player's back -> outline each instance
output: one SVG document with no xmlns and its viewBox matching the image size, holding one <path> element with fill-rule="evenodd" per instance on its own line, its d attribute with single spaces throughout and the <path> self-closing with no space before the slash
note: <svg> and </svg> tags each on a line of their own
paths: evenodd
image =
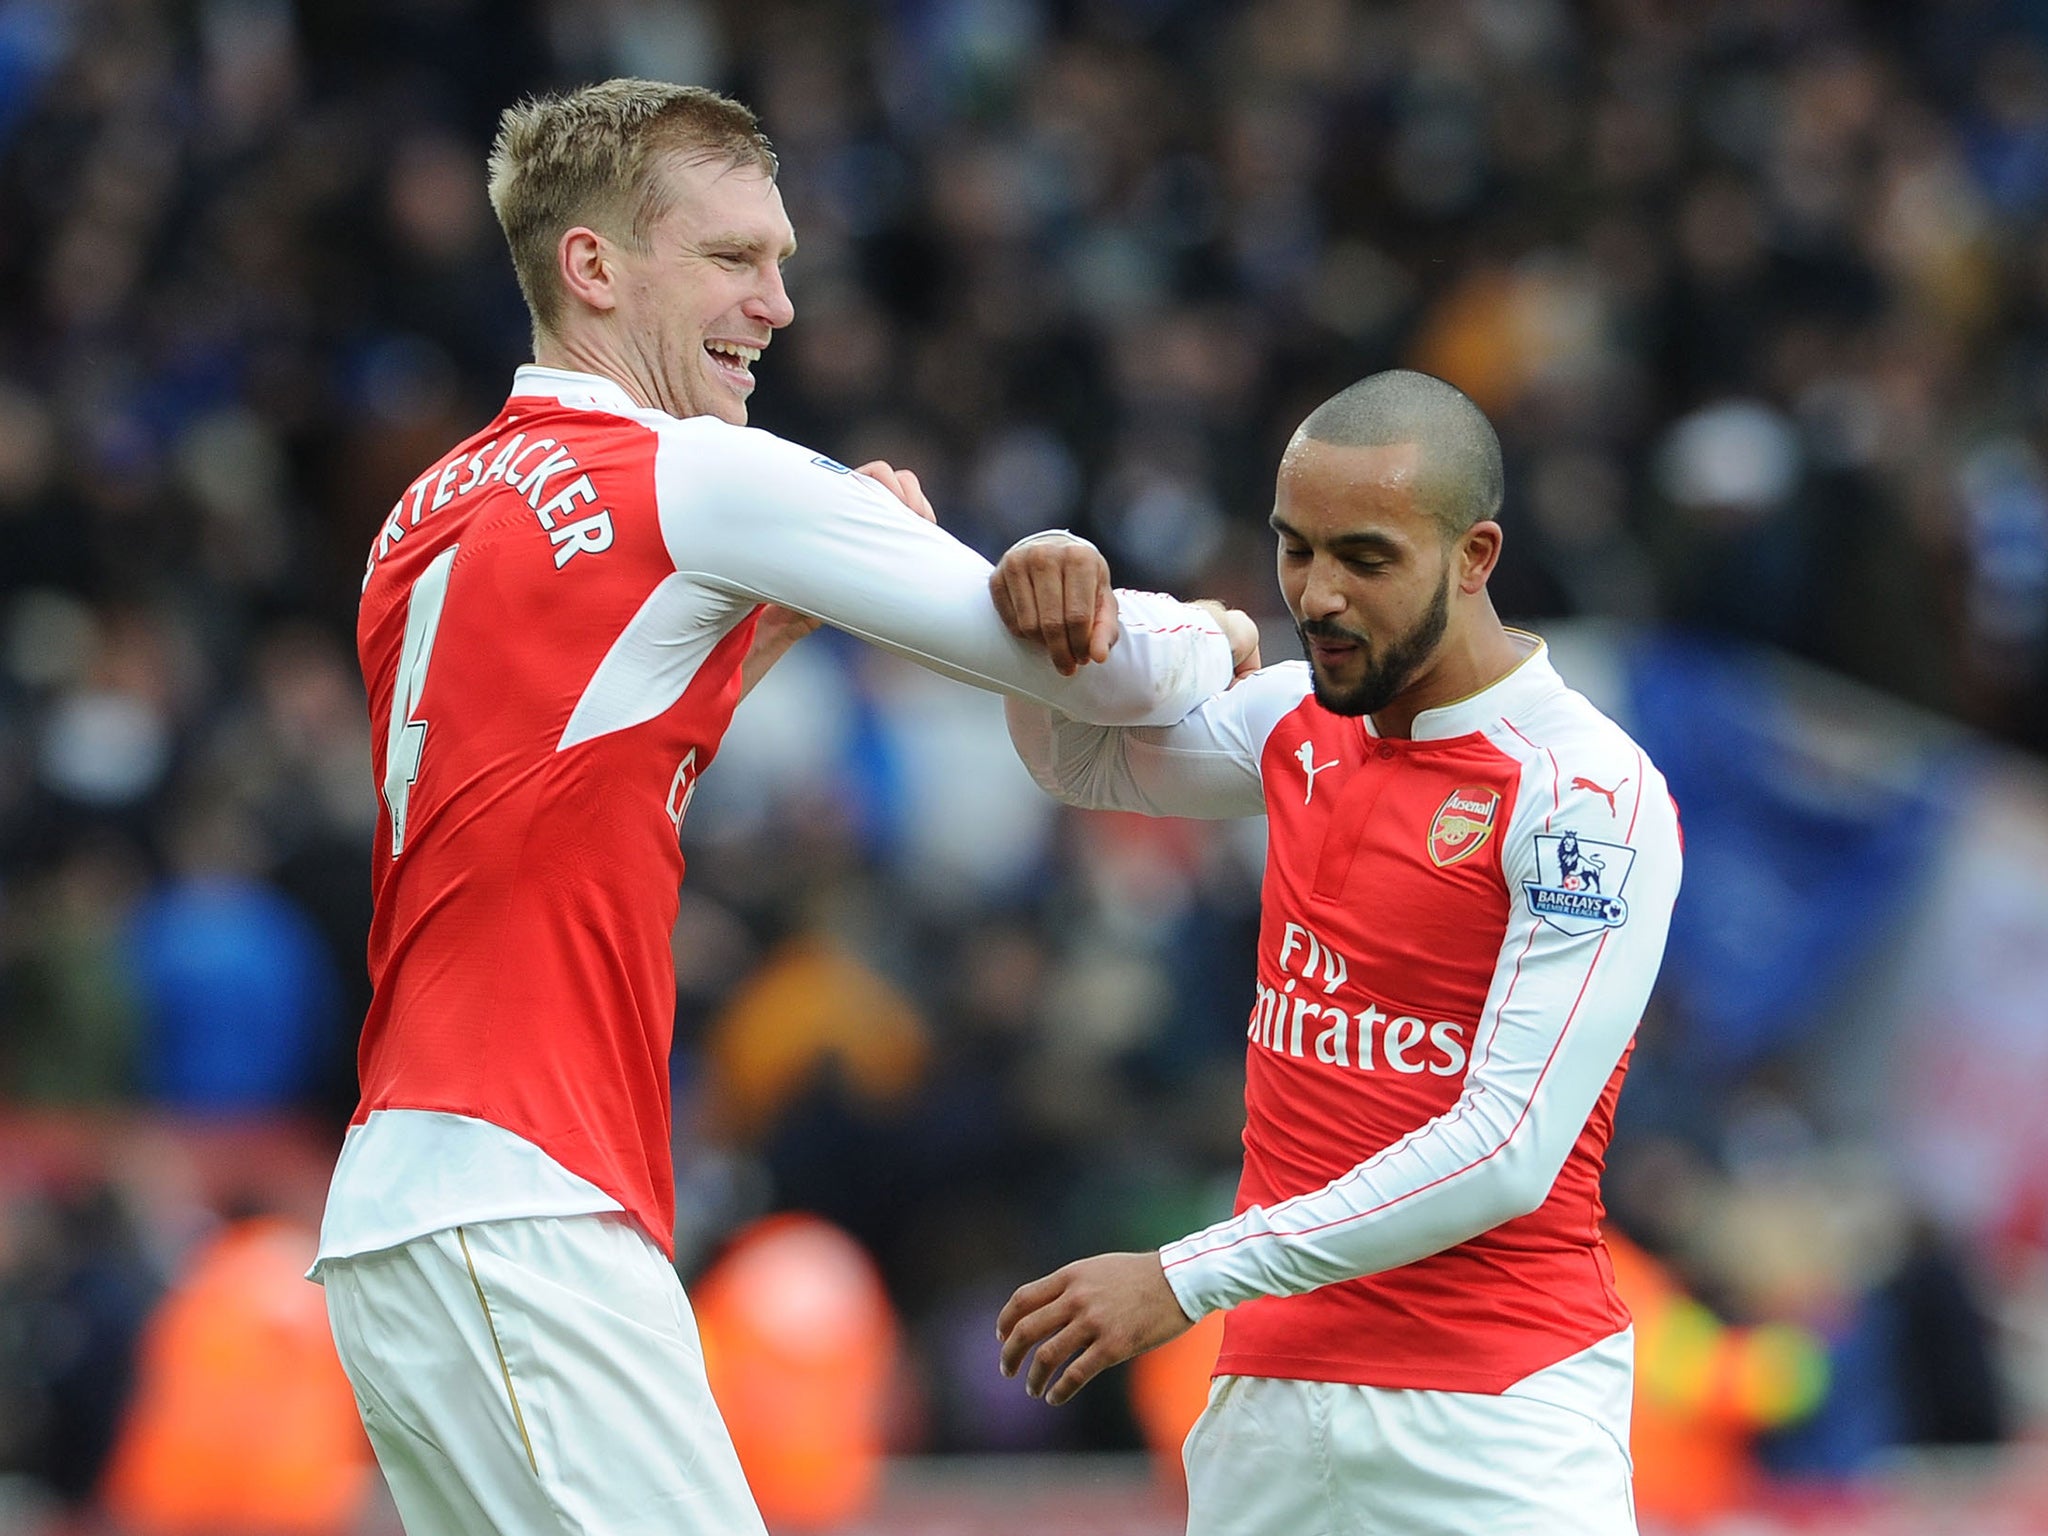
<svg viewBox="0 0 2048 1536">
<path fill-rule="evenodd" d="M 753 604 L 698 585 L 675 602 L 678 574 L 663 542 L 655 491 L 657 431 L 651 423 L 546 396 L 515 396 L 498 418 L 408 487 L 373 544 L 357 628 L 385 814 L 375 858 L 370 967 L 375 993 L 362 1040 L 360 1124 L 374 1109 L 432 1109 L 488 1121 L 542 1147 L 562 1166 L 617 1196 L 653 1233 L 668 1229 L 671 1174 L 646 1148 L 666 1145 L 666 1066 L 674 1000 L 668 941 L 682 868 L 676 833 L 696 777 L 714 754 L 737 699 Z"/>
</svg>

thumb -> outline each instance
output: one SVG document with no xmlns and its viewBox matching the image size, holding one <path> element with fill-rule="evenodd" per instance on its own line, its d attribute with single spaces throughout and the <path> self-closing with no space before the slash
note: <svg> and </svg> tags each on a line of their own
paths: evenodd
<svg viewBox="0 0 2048 1536">
<path fill-rule="evenodd" d="M 1098 663 L 1106 662 L 1120 635 L 1117 600 L 1113 588 L 1106 584 L 1099 590 L 1096 611 L 1090 637 L 1089 653 L 1092 660 Z"/>
</svg>

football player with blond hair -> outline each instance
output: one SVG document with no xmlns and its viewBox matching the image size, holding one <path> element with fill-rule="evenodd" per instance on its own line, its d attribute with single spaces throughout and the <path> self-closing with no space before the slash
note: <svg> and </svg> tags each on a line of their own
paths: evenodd
<svg viewBox="0 0 2048 1536">
<path fill-rule="evenodd" d="M 1094 547 L 1060 535 L 1038 538 L 1010 564 L 1003 601 L 1036 644 L 1008 633 L 989 596 L 990 565 L 937 527 L 915 476 L 878 462 L 856 471 L 746 424 L 755 362 L 794 315 L 781 270 L 796 248 L 770 149 L 746 107 L 705 90 L 622 79 L 511 108 L 491 152 L 490 188 L 533 319 L 535 363 L 519 369 L 501 412 L 403 488 L 369 550 L 357 629 L 382 794 L 369 959 L 375 993 L 360 1043 L 361 1098 L 332 1182 L 315 1273 L 370 1437 L 410 1535 L 564 1532 L 738 1536 L 763 1530 L 705 1379 L 697 1331 L 671 1262 L 675 1221 L 668 1066 L 675 988 L 669 941 L 683 869 L 678 832 L 740 697 L 781 649 L 820 620 L 956 678 L 1106 724 L 1169 724 L 1225 685 L 1256 643 L 1245 616 L 1112 589 Z"/>
</svg>

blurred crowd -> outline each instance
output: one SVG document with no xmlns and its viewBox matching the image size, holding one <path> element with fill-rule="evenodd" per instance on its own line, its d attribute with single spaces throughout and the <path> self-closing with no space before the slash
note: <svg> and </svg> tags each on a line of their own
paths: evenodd
<svg viewBox="0 0 2048 1536">
<path fill-rule="evenodd" d="M 1361 373 L 1403 362 L 1457 381 L 1497 422 L 1508 457 L 1507 553 L 1494 590 L 1509 620 L 1677 625 L 1778 646 L 2032 750 L 2048 740 L 2048 15 L 2021 0 L 754 0 L 0 0 L 0 1118 L 62 1108 L 293 1118 L 330 1149 L 352 1105 L 375 796 L 351 632 L 364 548 L 399 488 L 492 413 L 529 345 L 524 311 L 483 191 L 483 155 L 501 108 L 522 94 L 625 73 L 717 85 L 753 104 L 776 145 L 801 251 L 787 271 L 798 319 L 761 361 L 753 421 L 853 463 L 880 456 L 917 469 L 949 529 L 989 554 L 1047 525 L 1089 533 L 1126 583 L 1222 597 L 1265 618 L 1271 659 L 1289 648 L 1264 523 L 1278 450 L 1309 408 Z M 1157 1244 L 1228 1210 L 1261 830 L 1078 816 L 1041 801 L 1012 762 L 992 702 L 821 634 L 750 698 L 690 814 L 678 958 L 677 1143 L 685 1272 L 750 1216 L 797 1206 L 841 1224 L 881 1265 L 915 1359 L 899 1439 L 938 1450 L 1133 1444 L 1127 1407 L 1103 1391 L 1054 1416 L 993 1375 L 992 1315 L 1012 1285 L 1084 1250 Z M 1851 1471 L 1902 1441 L 1996 1439 L 2013 1427 L 1961 1258 L 1870 1175 L 1816 1150 L 1795 1082 L 1764 1079 L 1671 1113 L 1651 1094 L 1617 1146 L 1617 1208 L 1639 1238 L 1731 1321 L 1792 1323 L 1834 1341 L 1842 1389 L 1774 1453 L 1790 1471 Z M 148 1210 L 131 1170 L 51 1179 L 0 1164 L 0 1468 L 82 1498 L 113 1439 L 136 1330 L 201 1233 Z M 1798 1173 L 1755 1191 L 1757 1160 Z"/>
</svg>

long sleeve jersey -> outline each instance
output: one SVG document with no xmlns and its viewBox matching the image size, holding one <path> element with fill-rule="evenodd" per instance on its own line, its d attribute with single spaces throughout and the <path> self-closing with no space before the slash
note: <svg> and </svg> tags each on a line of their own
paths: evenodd
<svg viewBox="0 0 2048 1536">
<path fill-rule="evenodd" d="M 1682 862 L 1677 815 L 1661 776 L 1633 740 L 1560 681 L 1535 637 L 1518 637 L 1528 654 L 1511 673 L 1475 695 L 1416 717 L 1411 740 L 1379 738 L 1369 721 L 1323 710 L 1302 662 L 1266 668 L 1167 728 L 1101 729 L 1025 702 L 1008 705 L 1012 739 L 1039 784 L 1070 805 L 1195 817 L 1269 816 L 1255 999 L 1249 1016 L 1243 1172 L 1234 1217 L 1163 1248 L 1166 1277 L 1190 1317 L 1230 1307 L 1218 1372 L 1495 1393 L 1627 1326 L 1600 1236 L 1599 1178 L 1630 1043 L 1660 963 Z"/>
<path fill-rule="evenodd" d="M 764 432 L 639 408 L 612 380 L 528 366 L 499 416 L 407 488 L 372 541 L 357 628 L 382 799 L 368 965 L 375 985 L 358 1059 L 363 1093 L 330 1190 L 320 1258 L 368 1252 L 462 1222 L 622 1210 L 672 1249 L 674 1218 L 668 1065 L 675 995 L 669 940 L 684 866 L 678 837 L 693 794 L 729 723 L 760 604 L 783 603 L 951 676 L 1101 722 L 1170 724 L 1230 681 L 1229 645 L 1209 615 L 1154 594 L 1118 593 L 1122 637 L 1108 660 L 1067 678 L 1003 629 L 987 591 L 990 564 L 842 464 Z"/>
</svg>

